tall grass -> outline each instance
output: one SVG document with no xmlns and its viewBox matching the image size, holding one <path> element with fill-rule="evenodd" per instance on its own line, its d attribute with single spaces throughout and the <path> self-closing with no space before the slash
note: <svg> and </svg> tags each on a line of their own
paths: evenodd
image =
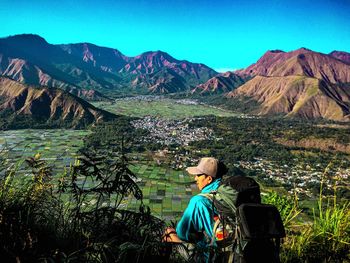
<svg viewBox="0 0 350 263">
<path fill-rule="evenodd" d="M 296 226 L 293 231 L 289 231 L 286 241 L 283 247 L 282 256 L 284 262 L 350 262 L 350 216 L 349 201 L 347 201 L 343 204 L 334 203 L 330 202 L 333 197 L 326 197 L 327 203 L 324 207 L 323 202 L 319 204 L 319 210 L 315 211 L 311 222 L 305 222 Z"/>
<path fill-rule="evenodd" d="M 313 217 L 306 221 L 305 217 L 301 218 L 296 217 L 292 219 L 295 223 L 292 227 L 288 228 L 288 235 L 283 245 L 282 256 L 282 262 L 307 262 L 311 263 L 315 262 L 350 262 L 350 200 L 337 200 L 337 180 L 334 180 L 334 188 L 333 195 L 324 195 L 324 185 L 326 178 L 330 179 L 329 170 L 333 163 L 330 163 L 325 170 L 322 177 L 318 201 L 317 202 L 317 209 L 313 208 Z"/>
<path fill-rule="evenodd" d="M 299 207 L 299 205 L 298 198 L 296 194 L 291 198 L 292 197 L 281 196 L 279 195 L 275 192 L 270 192 L 265 195 L 263 195 L 262 199 L 263 203 L 272 204 L 276 206 L 280 213 L 284 226 L 287 230 L 291 229 L 292 225 L 295 220 L 300 214 L 302 211 Z"/>
</svg>

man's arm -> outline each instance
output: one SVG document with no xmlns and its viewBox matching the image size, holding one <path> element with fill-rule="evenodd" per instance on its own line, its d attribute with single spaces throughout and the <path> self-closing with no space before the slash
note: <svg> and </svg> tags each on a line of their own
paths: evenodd
<svg viewBox="0 0 350 263">
<path fill-rule="evenodd" d="M 181 219 L 178 223 L 176 229 L 177 234 L 180 239 L 186 241 L 193 242 L 197 242 L 203 238 L 203 231 L 211 237 L 212 231 L 212 206 L 211 201 L 206 198 L 202 196 L 197 195 L 197 196 L 192 197 Z"/>
</svg>

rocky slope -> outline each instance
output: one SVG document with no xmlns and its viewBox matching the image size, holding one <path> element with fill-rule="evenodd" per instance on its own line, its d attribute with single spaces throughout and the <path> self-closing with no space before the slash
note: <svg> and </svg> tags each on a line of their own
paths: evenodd
<svg viewBox="0 0 350 263">
<path fill-rule="evenodd" d="M 228 97 L 238 99 L 257 102 L 261 106 L 255 109 L 255 114 L 264 115 L 280 114 L 289 116 L 300 117 L 308 119 L 323 118 L 334 120 L 345 121 L 350 121 L 350 89 L 345 86 L 330 84 L 320 79 L 303 76 L 293 76 L 271 77 L 257 76 L 237 89 L 227 94 Z"/>
<path fill-rule="evenodd" d="M 39 85 L 58 88 L 70 91 L 76 91 L 76 93 L 82 95 L 87 94 L 91 97 L 83 97 L 87 99 L 99 99 L 105 97 L 100 93 L 95 91 L 103 88 L 98 78 L 94 77 L 96 70 L 87 64 L 82 63 L 78 58 L 69 55 L 59 47 L 49 44 L 42 38 L 36 35 L 18 35 L 16 36 L 0 39 L 0 75 L 9 77 L 26 84 Z M 111 83 L 108 87 L 112 87 Z"/>
<path fill-rule="evenodd" d="M 63 124 L 66 127 L 79 127 L 107 120 L 115 119 L 115 115 L 97 108 L 83 100 L 69 93 L 59 89 L 53 88 L 38 88 L 22 84 L 16 81 L 4 77 L 0 77 L 0 115 L 6 115 L 5 117 L 9 119 L 15 118 L 17 116 L 27 117 L 27 118 L 58 127 Z"/>
<path fill-rule="evenodd" d="M 238 87 L 242 85 L 246 80 L 246 78 L 244 78 L 232 72 L 227 72 L 225 73 L 219 74 L 213 77 L 206 82 L 197 86 L 196 87 L 196 88 L 192 90 L 192 93 L 209 94 L 224 93 L 229 92 Z"/>
<path fill-rule="evenodd" d="M 97 46 L 93 44 L 89 43 L 80 43 L 76 44 L 66 44 L 58 45 L 60 48 L 69 54 L 76 57 L 93 66 L 93 67 L 97 67 L 104 71 L 111 72 L 117 72 L 126 65 L 129 60 L 129 58 L 116 49 L 109 48 Z"/>
</svg>

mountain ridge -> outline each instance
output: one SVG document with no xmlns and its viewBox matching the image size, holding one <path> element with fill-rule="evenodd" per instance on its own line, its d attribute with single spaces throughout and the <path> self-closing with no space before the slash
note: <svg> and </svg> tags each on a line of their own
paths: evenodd
<svg viewBox="0 0 350 263">
<path fill-rule="evenodd" d="M 255 63 L 242 70 L 235 71 L 236 74 L 243 76 L 254 76 L 258 75 L 265 76 L 275 76 L 302 75 L 306 75 L 312 77 L 316 77 L 332 83 L 342 82 L 343 83 L 350 82 L 350 76 L 349 74 L 350 66 L 343 61 L 331 55 L 313 51 L 305 48 L 301 48 L 290 52 L 278 51 L 280 52 L 268 51 Z M 342 75 L 344 66 L 346 69 L 346 73 Z"/>
<path fill-rule="evenodd" d="M 222 73 L 215 76 L 210 79 L 206 82 L 202 84 L 197 85 L 191 92 L 193 93 L 208 94 L 217 94 L 229 92 L 238 87 L 242 85 L 248 79 L 229 71 L 228 72 Z"/>
<path fill-rule="evenodd" d="M 342 61 L 346 63 L 350 64 L 350 53 L 342 51 L 332 51 L 329 55 Z"/>
<path fill-rule="evenodd" d="M 77 90 L 84 90 L 76 94 L 89 94 L 89 90 L 94 90 L 97 94 L 111 95 L 126 92 L 169 93 L 177 91 L 187 91 L 217 74 L 214 70 L 201 63 L 193 63 L 183 60 L 178 60 L 163 51 L 148 51 L 134 57 L 127 57 L 116 49 L 98 46 L 90 43 L 67 44 L 55 45 L 50 44 L 43 38 L 37 35 L 29 34 L 23 34 L 0 39 L 0 75 L 4 75 L 28 84 L 43 85 L 64 89 L 68 91 Z M 8 64 L 14 59 L 21 59 L 28 64 L 33 65 L 32 70 L 23 75 L 23 67 L 17 67 L 17 71 L 12 71 L 7 68 L 15 66 Z M 165 73 L 162 78 L 154 78 L 153 74 L 159 72 Z M 163 86 L 163 90 L 154 89 L 155 86 Z M 173 83 L 181 83 L 175 89 Z M 102 99 L 96 95 L 96 98 L 85 98 L 88 99 Z"/>
<path fill-rule="evenodd" d="M 54 88 L 35 87 L 23 84 L 6 77 L 0 77 L 0 112 L 3 116 L 5 114 L 8 119 L 15 118 L 19 116 L 31 118 L 41 123 L 51 125 L 54 127 L 60 127 L 62 126 L 75 128 L 98 123 L 102 121 L 116 119 L 116 115 L 97 108 L 82 99 L 62 90 Z"/>
<path fill-rule="evenodd" d="M 288 117 L 299 117 L 307 119 L 314 119 L 321 118 L 340 121 L 350 121 L 350 90 L 333 84 L 330 84 L 322 80 L 305 76 L 283 76 L 279 77 L 267 76 L 255 76 L 254 78 L 235 90 L 227 94 L 227 97 L 232 98 L 249 100 L 257 102 L 260 106 L 252 113 L 260 115 L 270 115 L 281 114 Z"/>
<path fill-rule="evenodd" d="M 126 56 L 117 49 L 99 46 L 86 42 L 71 44 L 51 45 L 41 36 L 30 34 L 23 34 L 0 39 L 0 75 L 7 76 L 15 80 L 32 85 L 38 85 L 65 90 L 85 99 L 94 100 L 109 99 L 119 95 L 130 94 L 158 94 L 182 92 L 202 94 L 223 94 L 232 99 L 243 97 L 248 101 L 254 101 L 261 104 L 257 114 L 283 114 L 287 116 L 298 116 L 304 118 L 322 118 L 338 120 L 347 120 L 349 108 L 350 66 L 350 54 L 342 51 L 334 51 L 328 54 L 313 51 L 304 47 L 288 52 L 278 49 L 266 51 L 256 62 L 244 69 L 223 73 L 219 73 L 202 63 L 192 63 L 186 60 L 178 60 L 162 50 L 152 51 L 147 51 L 133 57 Z M 324 107 L 329 107 L 334 110 L 333 114 Z M 251 112 L 256 112 L 256 108 L 252 108 Z M 267 94 L 274 94 L 277 98 Z M 309 96 L 310 91 L 313 95 Z"/>
<path fill-rule="evenodd" d="M 240 76 L 253 77 L 241 86 L 225 95 L 229 98 L 240 100 L 246 105 L 253 102 L 259 105 L 252 108 L 250 112 L 260 115 L 268 115 L 281 114 L 288 117 L 300 117 L 306 119 L 315 119 L 320 118 L 341 121 L 349 121 L 350 103 L 350 64 L 346 63 L 347 53 L 341 52 L 325 54 L 304 48 L 301 48 L 290 52 L 286 52 L 279 50 L 267 51 L 257 62 L 242 70 L 234 72 Z"/>
</svg>

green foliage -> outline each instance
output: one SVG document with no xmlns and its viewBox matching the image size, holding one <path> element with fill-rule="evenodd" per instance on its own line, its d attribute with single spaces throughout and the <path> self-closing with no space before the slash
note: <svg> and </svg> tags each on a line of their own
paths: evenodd
<svg viewBox="0 0 350 263">
<path fill-rule="evenodd" d="M 69 262 L 140 262 L 157 259 L 160 255 L 159 247 L 163 246 L 160 239 L 162 234 L 163 222 L 151 215 L 149 208 L 141 205 L 138 212 L 132 212 L 122 209 L 121 202 L 130 195 L 142 200 L 142 193 L 135 182 L 135 176 L 128 168 L 128 162 L 122 153 L 109 153 L 85 152 L 68 173 L 64 173 L 59 177 L 53 178 L 52 171 L 41 158 L 39 154 L 27 160 L 27 163 L 32 170 L 32 175 L 25 178 L 19 178 L 15 176 L 16 170 L 6 171 L 0 182 L 0 253 L 6 262 L 14 261 L 35 262 L 43 260 Z M 130 247 L 137 248 L 137 253 L 130 253 Z"/>
<path fill-rule="evenodd" d="M 263 203 L 271 204 L 276 206 L 280 213 L 283 221 L 283 223 L 287 231 L 291 228 L 291 224 L 294 219 L 300 214 L 302 210 L 299 208 L 298 204 L 298 200 L 296 195 L 292 198 L 284 196 L 279 195 L 275 192 L 271 192 L 267 194 L 262 196 L 262 199 Z"/>
<path fill-rule="evenodd" d="M 69 113 L 63 120 L 63 116 L 54 116 L 50 117 L 40 112 L 41 114 L 34 115 L 26 114 L 17 114 L 13 111 L 9 109 L 0 110 L 0 130 L 30 129 L 48 129 L 63 128 L 86 129 L 91 127 L 94 123 L 94 118 L 88 114 L 81 119 L 77 118 L 74 118 L 73 113 Z M 105 115 L 104 120 L 112 120 L 116 117 L 109 115 Z"/>
<path fill-rule="evenodd" d="M 33 169 L 33 176 L 21 180 L 15 176 L 16 168 L 7 171 L 0 182 L 0 254 L 3 256 L 1 260 L 10 261 L 17 259 L 24 258 L 29 261 L 34 261 L 34 259 L 47 251 L 47 244 L 37 242 L 44 235 L 48 237 L 46 242 L 50 242 L 54 229 L 53 220 L 57 215 L 57 199 L 52 195 L 51 172 L 50 168 L 36 156 L 28 160 L 29 167 Z M 55 247 L 55 242 L 51 244 Z M 40 250 L 39 254 L 36 250 Z"/>
<path fill-rule="evenodd" d="M 350 246 L 350 223 L 349 219 L 350 215 L 349 202 L 344 203 L 343 205 L 337 204 L 330 205 L 329 202 L 326 207 L 322 207 L 321 211 L 315 213 L 314 215 L 313 222 L 308 222 L 298 226 L 287 238 L 283 248 L 283 254 L 284 262 L 349 262 L 350 258 L 349 250 Z"/>
<path fill-rule="evenodd" d="M 156 150 L 160 148 L 160 145 L 156 143 L 146 142 L 142 142 L 141 138 L 147 135 L 148 131 L 141 129 L 135 129 L 129 122 L 135 118 L 124 117 L 120 117 L 118 121 L 101 123 L 92 129 L 92 133 L 84 139 L 84 149 L 107 149 L 111 151 L 118 151 L 120 147 L 119 141 L 123 141 L 123 148 L 126 153 L 135 152 L 143 152 L 147 150 Z"/>
</svg>

